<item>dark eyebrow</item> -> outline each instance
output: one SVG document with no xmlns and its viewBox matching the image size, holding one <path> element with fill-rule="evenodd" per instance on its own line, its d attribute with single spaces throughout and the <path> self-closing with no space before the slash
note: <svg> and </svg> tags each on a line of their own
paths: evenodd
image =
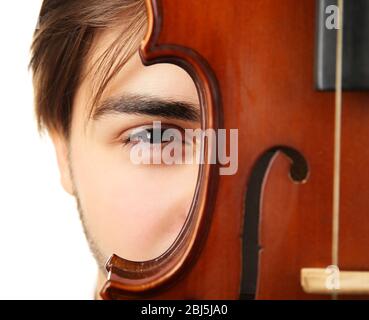
<svg viewBox="0 0 369 320">
<path fill-rule="evenodd" d="M 102 102 L 92 113 L 92 119 L 97 120 L 105 115 L 112 114 L 119 114 L 121 113 L 139 115 L 156 116 L 169 119 L 173 119 L 189 121 L 200 121 L 200 110 L 196 105 L 182 101 L 161 98 L 153 96 L 133 95 L 121 95 L 123 96 L 110 98 Z"/>
</svg>

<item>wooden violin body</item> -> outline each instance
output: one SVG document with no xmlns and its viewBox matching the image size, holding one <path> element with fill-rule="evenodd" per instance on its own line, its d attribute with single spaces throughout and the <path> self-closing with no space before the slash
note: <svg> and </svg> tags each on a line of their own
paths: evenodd
<svg viewBox="0 0 369 320">
<path fill-rule="evenodd" d="M 153 261 L 146 276 L 138 276 L 140 268 L 116 258 L 110 266 L 110 279 L 103 291 L 104 298 L 234 299 L 245 298 L 270 299 L 313 299 L 330 297 L 305 293 L 300 282 L 300 273 L 302 268 L 325 268 L 331 264 L 332 228 L 332 200 L 334 133 L 334 92 L 316 91 L 314 84 L 316 4 L 313 0 L 263 0 L 245 1 L 147 0 L 150 24 L 149 33 L 140 52 L 146 65 L 162 62 L 175 63 L 188 71 L 196 83 L 202 103 L 204 128 L 239 129 L 238 173 L 232 176 L 220 176 L 216 166 L 203 166 L 196 197 L 193 206 L 193 223 L 181 250 L 171 252 L 182 257 L 153 268 Z M 364 90 L 343 93 L 340 225 L 339 266 L 340 270 L 369 271 L 369 124 L 369 93 Z"/>
</svg>

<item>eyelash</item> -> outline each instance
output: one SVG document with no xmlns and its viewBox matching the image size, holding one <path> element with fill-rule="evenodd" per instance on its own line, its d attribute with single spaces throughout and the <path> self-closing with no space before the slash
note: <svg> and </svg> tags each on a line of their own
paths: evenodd
<svg viewBox="0 0 369 320">
<path fill-rule="evenodd" d="M 182 144 L 186 144 L 187 143 L 184 138 L 184 129 L 175 125 L 165 125 L 167 126 L 163 126 L 159 129 L 160 128 L 154 128 L 154 126 L 148 126 L 138 127 L 129 131 L 132 133 L 128 133 L 126 137 L 122 138 L 122 144 L 125 146 L 134 145 L 143 141 L 142 137 L 144 137 L 146 143 L 149 139 L 150 145 L 154 145 L 158 143 L 158 142 L 162 145 L 168 144 L 170 142 L 174 140 L 164 141 L 163 142 L 162 137 L 165 131 L 169 129 L 175 129 L 180 132 L 181 132 L 181 136 Z M 152 140 L 154 139 L 156 135 L 154 130 L 160 130 L 160 141 L 157 142 Z M 147 133 L 150 133 L 150 138 L 146 137 Z M 142 139 L 139 141 L 134 141 L 135 138 Z"/>
</svg>

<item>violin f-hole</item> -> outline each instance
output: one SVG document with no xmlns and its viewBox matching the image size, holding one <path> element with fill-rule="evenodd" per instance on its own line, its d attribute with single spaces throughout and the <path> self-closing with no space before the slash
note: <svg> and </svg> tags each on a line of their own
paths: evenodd
<svg viewBox="0 0 369 320">
<path fill-rule="evenodd" d="M 298 151 L 292 148 L 283 146 L 279 146 L 267 150 L 259 159 L 254 166 L 248 184 L 245 201 L 243 239 L 243 260 L 242 277 L 240 299 L 256 299 L 258 276 L 259 254 L 262 249 L 259 239 L 261 200 L 263 186 L 267 173 L 271 166 L 273 158 L 280 152 L 286 155 L 291 161 L 289 176 L 293 183 L 304 183 L 308 179 L 309 171 L 308 164 L 304 156 Z"/>
</svg>

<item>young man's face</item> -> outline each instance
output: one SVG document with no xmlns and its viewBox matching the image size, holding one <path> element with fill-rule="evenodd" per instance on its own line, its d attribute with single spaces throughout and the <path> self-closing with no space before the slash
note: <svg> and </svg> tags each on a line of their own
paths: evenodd
<svg viewBox="0 0 369 320">
<path fill-rule="evenodd" d="M 129 141 L 130 137 L 145 130 L 152 133 L 153 121 L 161 121 L 162 128 L 200 128 L 199 117 L 194 116 L 194 111 L 199 114 L 199 102 L 195 85 L 187 73 L 178 67 L 170 64 L 160 64 L 148 67 L 143 66 L 137 52 L 109 84 L 89 119 L 93 87 L 97 76 L 94 72 L 88 73 L 79 88 L 74 101 L 70 140 L 66 142 L 60 138 L 54 137 L 64 189 L 76 196 L 88 239 L 101 267 L 113 253 L 130 260 L 143 261 L 158 257 L 168 249 L 178 235 L 186 219 L 193 197 L 198 175 L 198 164 L 179 164 L 169 165 L 163 164 L 139 165 L 132 163 L 130 155 L 134 143 Z M 93 64 L 116 37 L 114 30 L 109 30 L 97 37 L 91 51 L 90 58 L 84 69 L 88 71 Z M 191 142 L 179 142 L 184 149 Z"/>
</svg>

